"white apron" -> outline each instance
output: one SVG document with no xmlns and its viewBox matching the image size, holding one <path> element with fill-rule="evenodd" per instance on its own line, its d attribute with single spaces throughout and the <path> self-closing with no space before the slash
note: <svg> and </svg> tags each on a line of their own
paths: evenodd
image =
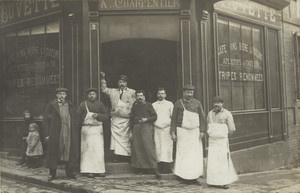
<svg viewBox="0 0 300 193">
<path fill-rule="evenodd" d="M 202 141 L 200 138 L 200 134 L 199 127 L 200 123 L 199 118 L 199 114 L 192 112 L 186 110 L 182 103 L 184 110 L 183 119 L 182 124 L 187 128 L 181 127 L 177 127 L 177 136 L 176 157 L 174 170 L 174 174 L 184 179 L 191 180 L 196 179 L 203 175 L 203 156 Z M 189 122 L 185 121 L 189 120 Z"/>
<path fill-rule="evenodd" d="M 129 124 L 130 118 L 128 117 L 129 118 L 117 117 L 113 116 L 111 119 L 111 144 L 110 149 L 115 151 L 114 152 L 115 154 L 120 155 L 127 156 L 131 156 L 131 144 L 129 138 L 130 130 L 129 132 L 130 122 Z M 125 103 L 120 100 L 117 105 L 116 110 L 117 111 L 122 115 L 129 115 L 130 111 L 129 107 L 128 109 L 128 104 Z"/>
<path fill-rule="evenodd" d="M 102 122 L 98 121 L 91 116 L 95 113 L 89 112 L 89 111 L 86 103 L 85 102 L 87 113 L 87 114 L 85 118 L 81 133 L 81 151 L 80 172 L 83 173 L 105 173 L 104 151 L 104 147 L 103 132 Z"/>
<path fill-rule="evenodd" d="M 156 150 L 157 157 L 157 161 L 160 162 L 167 162 L 169 163 L 173 161 L 172 154 L 173 156 L 173 142 L 171 138 L 170 131 L 170 126 L 171 120 L 170 116 L 167 115 L 167 112 L 163 113 L 157 112 L 157 119 L 155 123 L 154 121 L 154 138 Z"/>
<path fill-rule="evenodd" d="M 227 185 L 232 183 L 238 179 L 235 169 L 232 162 L 229 149 L 228 132 L 228 128 L 226 124 L 214 123 L 211 116 L 209 118 L 211 123 L 208 124 L 209 144 L 208 150 L 207 169 L 207 184 L 214 185 Z"/>
</svg>

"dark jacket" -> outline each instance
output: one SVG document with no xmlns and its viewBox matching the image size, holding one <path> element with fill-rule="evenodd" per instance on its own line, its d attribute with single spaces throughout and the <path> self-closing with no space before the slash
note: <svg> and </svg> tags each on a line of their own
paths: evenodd
<svg viewBox="0 0 300 193">
<path fill-rule="evenodd" d="M 61 123 L 60 112 L 58 103 L 56 99 L 49 103 L 46 107 L 44 114 L 43 124 L 44 134 L 45 137 L 49 136 L 48 149 L 47 161 L 46 166 L 50 169 L 56 169 L 58 164 L 59 156 L 59 145 L 60 141 Z M 80 140 L 79 129 L 77 121 L 77 113 L 75 107 L 68 101 L 69 106 L 69 110 L 71 121 L 71 140 L 69 160 L 69 167 L 75 168 L 79 166 Z"/>
</svg>

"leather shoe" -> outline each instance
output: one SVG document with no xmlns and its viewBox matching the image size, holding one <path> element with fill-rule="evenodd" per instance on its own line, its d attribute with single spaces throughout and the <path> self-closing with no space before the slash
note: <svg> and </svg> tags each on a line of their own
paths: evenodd
<svg viewBox="0 0 300 193">
<path fill-rule="evenodd" d="M 161 174 L 158 169 L 159 168 L 154 168 L 153 171 L 156 177 L 157 178 L 161 178 Z"/>
<path fill-rule="evenodd" d="M 97 177 L 105 177 L 105 173 L 100 173 L 95 176 Z"/>
<path fill-rule="evenodd" d="M 224 188 L 222 189 L 229 189 L 229 187 L 230 186 L 226 185 L 221 186 Z"/>
<path fill-rule="evenodd" d="M 51 175 L 49 175 L 47 181 L 51 181 L 55 179 L 55 177 Z"/>
<path fill-rule="evenodd" d="M 90 175 L 89 173 L 87 177 L 90 178 L 94 178 L 95 177 L 94 174 L 90 173 Z"/>
</svg>

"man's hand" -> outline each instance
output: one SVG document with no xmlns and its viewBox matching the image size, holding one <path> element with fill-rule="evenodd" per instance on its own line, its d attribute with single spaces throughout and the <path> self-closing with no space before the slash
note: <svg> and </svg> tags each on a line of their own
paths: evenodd
<svg viewBox="0 0 300 193">
<path fill-rule="evenodd" d="M 91 116 L 95 119 L 98 118 L 98 114 L 96 113 L 95 113 Z"/>
<path fill-rule="evenodd" d="M 200 132 L 200 138 L 201 140 L 204 136 L 204 132 Z"/>
<path fill-rule="evenodd" d="M 143 118 L 138 122 L 143 123 L 144 123 L 148 121 L 148 118 Z"/>
<path fill-rule="evenodd" d="M 133 135 L 132 132 L 129 132 L 129 140 L 131 143 L 133 139 Z"/>
<path fill-rule="evenodd" d="M 177 140 L 177 135 L 176 137 L 175 133 L 171 133 L 171 137 L 174 142 L 178 141 Z"/>
<path fill-rule="evenodd" d="M 49 141 L 49 137 L 48 135 L 45 139 L 45 141 Z"/>
</svg>

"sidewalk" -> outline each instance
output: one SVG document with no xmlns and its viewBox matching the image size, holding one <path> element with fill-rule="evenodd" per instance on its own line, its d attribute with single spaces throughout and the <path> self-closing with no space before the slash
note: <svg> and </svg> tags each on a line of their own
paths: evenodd
<svg viewBox="0 0 300 193">
<path fill-rule="evenodd" d="M 48 182 L 47 179 L 48 171 L 44 168 L 31 169 L 19 166 L 15 166 L 15 161 L 4 159 L 0 159 L 0 166 L 1 176 L 4 176 L 38 184 L 44 186 L 53 187 L 62 190 L 78 193 L 90 193 L 99 192 L 103 193 L 144 192 L 162 192 L 166 193 L 170 192 L 175 193 L 194 193 L 198 192 L 209 193 L 219 192 L 234 193 L 265 193 L 269 192 L 274 193 L 300 193 L 300 168 L 278 170 L 240 175 L 240 179 L 234 184 L 230 185 L 230 189 L 227 190 L 208 187 L 204 179 L 199 179 L 201 186 L 195 185 L 187 185 L 179 183 L 174 175 L 163 175 L 162 180 L 156 180 L 154 175 L 138 175 L 126 173 L 127 174 L 113 175 L 107 174 L 106 178 L 96 178 L 92 179 L 80 176 L 75 180 L 69 180 L 65 178 L 65 172 L 59 168 L 56 181 Z"/>
</svg>

